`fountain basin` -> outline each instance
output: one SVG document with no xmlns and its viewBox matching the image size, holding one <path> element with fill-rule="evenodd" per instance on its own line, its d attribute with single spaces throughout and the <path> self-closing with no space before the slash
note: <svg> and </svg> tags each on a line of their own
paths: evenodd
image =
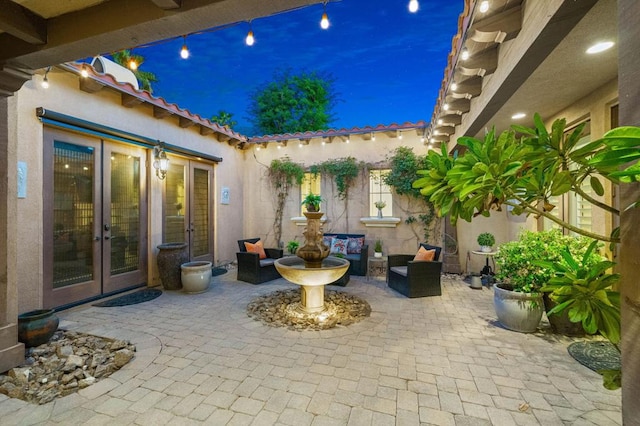
<svg viewBox="0 0 640 426">
<path fill-rule="evenodd" d="M 349 266 L 349 261 L 345 259 L 333 257 L 328 257 L 322 260 L 322 266 L 318 268 L 305 267 L 304 260 L 296 256 L 290 256 L 275 260 L 275 266 L 279 273 L 288 281 L 301 286 L 301 300 L 299 308 L 302 312 L 309 313 L 316 313 L 324 311 L 324 286 L 337 280 L 346 272 Z"/>
<path fill-rule="evenodd" d="M 313 286 L 322 286 L 333 282 L 342 277 L 349 267 L 349 261 L 345 259 L 334 257 L 328 257 L 322 260 L 322 266 L 319 268 L 306 268 L 304 264 L 304 260 L 296 256 L 289 256 L 275 260 L 275 266 L 279 273 L 287 280 L 298 285 Z"/>
</svg>

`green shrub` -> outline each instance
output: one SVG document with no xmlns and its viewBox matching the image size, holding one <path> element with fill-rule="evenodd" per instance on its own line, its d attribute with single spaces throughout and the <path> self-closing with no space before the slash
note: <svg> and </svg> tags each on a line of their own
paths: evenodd
<svg viewBox="0 0 640 426">
<path fill-rule="evenodd" d="M 486 232 L 481 234 L 477 237 L 477 241 L 480 246 L 487 246 L 492 247 L 495 243 L 495 238 L 493 234 Z"/>
<path fill-rule="evenodd" d="M 497 269 L 496 277 L 497 281 L 509 284 L 517 291 L 526 293 L 537 292 L 546 284 L 554 274 L 552 270 L 533 264 L 538 261 L 560 262 L 562 258 L 562 251 L 564 247 L 568 247 L 571 254 L 577 257 L 582 257 L 593 240 L 582 236 L 575 237 L 562 234 L 559 230 L 541 231 L 542 232 L 523 231 L 519 236 L 518 240 L 501 244 L 495 258 Z M 586 261 L 585 266 L 595 265 L 603 259 L 595 250 Z"/>
</svg>

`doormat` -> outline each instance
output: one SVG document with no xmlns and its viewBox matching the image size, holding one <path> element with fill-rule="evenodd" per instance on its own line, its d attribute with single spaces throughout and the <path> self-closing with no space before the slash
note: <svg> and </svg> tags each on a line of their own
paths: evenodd
<svg viewBox="0 0 640 426">
<path fill-rule="evenodd" d="M 133 293 L 129 294 L 105 301 L 94 304 L 91 306 L 102 307 L 110 307 L 123 306 L 137 304 L 149 301 L 154 299 L 158 297 L 162 294 L 162 291 L 158 289 L 154 289 L 146 288 Z"/>
<path fill-rule="evenodd" d="M 575 342 L 568 346 L 567 350 L 571 356 L 583 365 L 594 371 L 603 370 L 613 370 L 621 368 L 621 363 L 620 354 L 611 342 L 595 341 L 591 342 Z"/>
<path fill-rule="evenodd" d="M 218 276 L 227 273 L 227 269 L 222 267 L 215 267 L 213 268 L 212 269 L 212 276 Z"/>
</svg>

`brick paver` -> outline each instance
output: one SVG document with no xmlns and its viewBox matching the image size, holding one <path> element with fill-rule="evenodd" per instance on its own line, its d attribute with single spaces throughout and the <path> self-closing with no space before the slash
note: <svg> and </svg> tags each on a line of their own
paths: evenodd
<svg viewBox="0 0 640 426">
<path fill-rule="evenodd" d="M 620 392 L 604 390 L 600 376 L 577 363 L 567 353 L 568 338 L 559 338 L 544 331 L 533 334 L 512 333 L 496 325 L 491 290 L 473 291 L 456 277 L 443 277 L 443 296 L 410 300 L 387 288 L 383 281 L 353 278 L 347 287 L 339 289 L 366 299 L 372 307 L 371 317 L 359 323 L 330 330 L 298 332 L 282 328 L 272 328 L 247 318 L 246 306 L 254 297 L 292 286 L 281 279 L 257 286 L 235 281 L 235 271 L 214 278 L 209 292 L 195 295 L 167 292 L 149 303 L 113 308 L 82 306 L 58 313 L 63 328 L 132 341 L 138 348 L 135 359 L 123 369 L 83 390 L 38 407 L 0 395 L 1 424 L 227 424 L 356 425 L 431 424 L 448 425 L 523 424 L 558 425 L 570 423 L 608 425 L 621 425 Z"/>
</svg>

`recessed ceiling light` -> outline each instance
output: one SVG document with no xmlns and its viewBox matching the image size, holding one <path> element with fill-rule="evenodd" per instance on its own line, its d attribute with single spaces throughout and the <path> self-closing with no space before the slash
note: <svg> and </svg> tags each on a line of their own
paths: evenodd
<svg viewBox="0 0 640 426">
<path fill-rule="evenodd" d="M 515 114 L 510 117 L 515 120 L 523 118 L 526 116 L 526 115 L 527 114 L 519 112 L 521 113 L 515 113 Z"/>
<path fill-rule="evenodd" d="M 593 45 L 586 50 L 586 53 L 590 54 L 594 54 L 602 52 L 607 50 L 611 48 L 614 44 L 614 42 L 610 41 L 605 41 L 603 42 L 599 42 Z"/>
</svg>

